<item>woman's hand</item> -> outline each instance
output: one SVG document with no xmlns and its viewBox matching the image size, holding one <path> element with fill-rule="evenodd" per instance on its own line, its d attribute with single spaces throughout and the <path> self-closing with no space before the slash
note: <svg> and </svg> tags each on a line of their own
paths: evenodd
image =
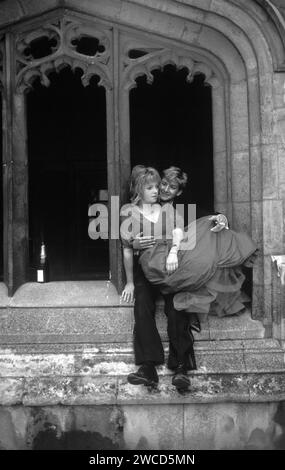
<svg viewBox="0 0 285 470">
<path fill-rule="evenodd" d="M 177 251 L 175 250 L 170 250 L 166 262 L 166 269 L 168 274 L 170 274 L 175 271 L 178 267 L 178 260 Z"/>
<path fill-rule="evenodd" d="M 222 214 L 218 214 L 210 217 L 209 220 L 213 221 L 215 224 L 214 228 L 209 229 L 213 232 L 219 232 L 225 229 L 229 229 L 227 217 L 226 216 Z"/>
<path fill-rule="evenodd" d="M 121 298 L 123 301 L 128 302 L 133 302 L 134 300 L 134 283 L 130 282 L 128 282 L 125 287 L 122 293 Z"/>
<path fill-rule="evenodd" d="M 151 247 L 155 244 L 155 240 L 154 236 L 143 236 L 143 232 L 142 232 L 137 235 L 136 236 L 133 241 L 133 249 L 136 250 L 143 250 Z"/>
</svg>

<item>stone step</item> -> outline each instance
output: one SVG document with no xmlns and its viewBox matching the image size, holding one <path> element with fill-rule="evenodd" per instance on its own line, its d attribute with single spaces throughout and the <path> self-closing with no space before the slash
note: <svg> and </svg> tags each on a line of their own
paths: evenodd
<svg viewBox="0 0 285 470">
<path fill-rule="evenodd" d="M 8 377 L 71 376 L 90 376 L 94 377 L 113 376 L 125 376 L 135 370 L 133 349 L 130 343 L 121 344 L 117 343 L 102 343 L 97 345 L 85 344 L 78 345 L 74 344 L 52 345 L 3 345 L 0 349 L 0 377 Z M 247 373 L 281 371 L 285 371 L 284 352 L 277 340 L 266 339 L 246 340 L 196 341 L 194 346 L 197 363 L 197 370 L 192 374 Z M 165 366 L 158 366 L 159 375 L 170 375 L 173 373 Z M 168 354 L 168 345 L 164 344 L 166 359 Z"/>
<path fill-rule="evenodd" d="M 27 343 L 97 343 L 115 342 L 123 343 L 132 341 L 134 323 L 133 306 L 108 306 L 104 307 L 12 307 L 0 308 L 0 344 Z M 220 318 L 209 316 L 201 325 L 203 330 L 195 337 L 202 341 L 216 340 L 247 339 L 259 339 L 265 337 L 265 329 L 260 321 L 252 320 L 250 310 L 240 315 Z M 163 312 L 163 303 L 157 303 L 157 326 L 163 340 L 167 340 L 166 323 L 166 318 Z"/>
<path fill-rule="evenodd" d="M 284 371 L 278 371 L 251 373 L 228 373 L 210 374 L 190 373 L 191 386 L 183 395 L 179 394 L 171 382 L 171 376 L 159 374 L 159 383 L 156 389 L 150 389 L 141 385 L 135 386 L 128 383 L 126 376 L 102 375 L 98 376 L 94 375 L 59 376 L 5 377 L 0 378 L 0 406 L 7 406 L 19 405 L 32 406 L 79 405 L 130 405 L 147 404 L 152 405 L 198 403 L 253 402 L 268 402 L 285 401 L 285 375 Z"/>
<path fill-rule="evenodd" d="M 127 375 L 136 369 L 131 343 L 65 344 L 18 344 L 2 345 L 0 349 L 0 405 L 9 406 L 23 404 L 27 406 L 76 405 L 145 404 L 233 402 L 253 402 L 285 400 L 285 375 L 284 352 L 277 340 L 268 339 L 246 340 L 195 341 L 195 348 L 198 369 L 189 373 L 191 387 L 182 397 L 171 383 L 173 373 L 164 366 L 158 366 L 159 384 L 156 390 L 149 390 L 142 385 L 134 386 L 127 383 Z M 167 355 L 167 343 L 164 349 Z"/>
</svg>

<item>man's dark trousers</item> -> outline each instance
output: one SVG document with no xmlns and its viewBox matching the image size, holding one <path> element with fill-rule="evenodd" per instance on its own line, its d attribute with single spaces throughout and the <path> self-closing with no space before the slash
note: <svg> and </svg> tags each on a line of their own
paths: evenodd
<svg viewBox="0 0 285 470">
<path fill-rule="evenodd" d="M 156 299 L 159 293 L 158 288 L 150 283 L 146 278 L 138 262 L 137 257 L 134 257 L 134 273 L 135 297 L 134 314 L 135 318 L 134 337 L 135 364 L 140 365 L 146 362 L 150 361 L 157 365 L 164 363 L 164 352 L 160 336 L 157 329 L 155 315 Z M 176 311 L 173 305 L 173 294 L 164 296 L 165 304 L 165 313 L 168 319 L 168 324 L 167 328 L 169 339 L 169 347 L 168 368 L 175 370 L 181 362 L 187 370 L 191 370 L 196 369 L 196 365 L 193 346 L 194 339 L 190 327 L 190 314 L 185 312 Z"/>
</svg>

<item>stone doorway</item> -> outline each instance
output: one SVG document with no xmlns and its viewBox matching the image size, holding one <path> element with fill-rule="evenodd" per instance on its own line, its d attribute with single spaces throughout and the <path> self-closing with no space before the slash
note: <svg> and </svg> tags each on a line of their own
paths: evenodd
<svg viewBox="0 0 285 470">
<path fill-rule="evenodd" d="M 186 82 L 187 69 L 178 70 L 173 66 L 168 65 L 162 70 L 153 71 L 154 80 L 151 85 L 146 83 L 146 77 L 137 78 L 137 87 L 132 89 L 130 93 L 130 128 L 131 166 L 142 164 L 153 166 L 160 171 L 170 166 L 179 166 L 188 174 L 188 184 L 183 195 L 177 202 L 197 204 L 201 209 L 211 212 L 214 207 L 213 168 L 212 117 L 211 87 L 206 85 L 204 81 L 205 77 L 201 74 L 196 75 L 192 83 Z"/>
<path fill-rule="evenodd" d="M 2 165 L 0 165 L 0 219 L 0 281 L 3 282 L 3 174 Z M 3 109 L 2 108 L 2 95 L 0 92 L 0 160 L 2 163 L 3 159 L 3 132 L 2 127 L 3 123 L 2 116 Z"/>
<path fill-rule="evenodd" d="M 91 239 L 89 228 L 90 221 L 89 210 L 93 203 L 106 198 L 107 187 L 106 126 L 106 112 L 105 89 L 97 86 L 98 79 L 94 77 L 85 89 L 81 82 L 82 71 L 77 70 L 73 73 L 68 67 L 58 73 L 52 73 L 49 77 L 51 83 L 48 88 L 42 86 L 37 80 L 34 84 L 33 89 L 27 96 L 28 155 L 29 163 L 29 238 L 30 264 L 30 280 L 35 280 L 35 268 L 40 251 L 40 246 L 42 239 L 47 247 L 51 281 L 68 280 L 107 279 L 109 272 L 109 240 Z"/>
</svg>

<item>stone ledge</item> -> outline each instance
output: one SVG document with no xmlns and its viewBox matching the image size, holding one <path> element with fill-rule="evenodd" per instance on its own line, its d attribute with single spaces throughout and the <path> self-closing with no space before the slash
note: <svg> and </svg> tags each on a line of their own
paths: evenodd
<svg viewBox="0 0 285 470">
<path fill-rule="evenodd" d="M 44 283 L 44 284 L 33 282 L 23 284 L 16 292 L 13 297 L 8 297 L 8 291 L 5 283 L 0 283 L 0 307 L 37 308 L 53 307 L 54 308 L 76 307 L 113 306 L 125 305 L 120 300 L 117 290 L 111 281 L 97 281 L 60 281 Z"/>
<path fill-rule="evenodd" d="M 126 379 L 105 377 L 96 378 L 90 377 L 46 378 L 42 377 L 34 378 L 0 379 L 0 405 L 5 406 L 20 405 L 31 406 L 78 405 L 144 405 L 202 403 L 221 403 L 242 402 L 247 403 L 285 401 L 285 373 L 284 373 L 252 374 L 210 374 L 204 375 L 196 374 L 191 377 L 191 389 L 183 394 L 179 394 L 172 384 L 169 377 L 162 377 L 157 389 L 149 390 L 143 386 L 134 386 L 127 383 Z"/>
<path fill-rule="evenodd" d="M 26 343 L 81 343 L 128 342 L 132 341 L 134 321 L 133 308 L 129 306 L 122 306 L 112 307 L 107 305 L 103 307 L 54 307 L 34 308 L 12 307 L 0 309 L 0 344 Z M 210 317 L 201 323 L 202 329 L 201 333 L 195 335 L 196 339 L 205 341 L 212 340 L 260 339 L 265 337 L 265 329 L 260 321 L 252 319 L 249 309 L 244 313 L 237 316 L 220 318 Z M 167 340 L 166 318 L 163 312 L 163 304 L 157 303 L 157 326 L 163 340 Z"/>
</svg>

